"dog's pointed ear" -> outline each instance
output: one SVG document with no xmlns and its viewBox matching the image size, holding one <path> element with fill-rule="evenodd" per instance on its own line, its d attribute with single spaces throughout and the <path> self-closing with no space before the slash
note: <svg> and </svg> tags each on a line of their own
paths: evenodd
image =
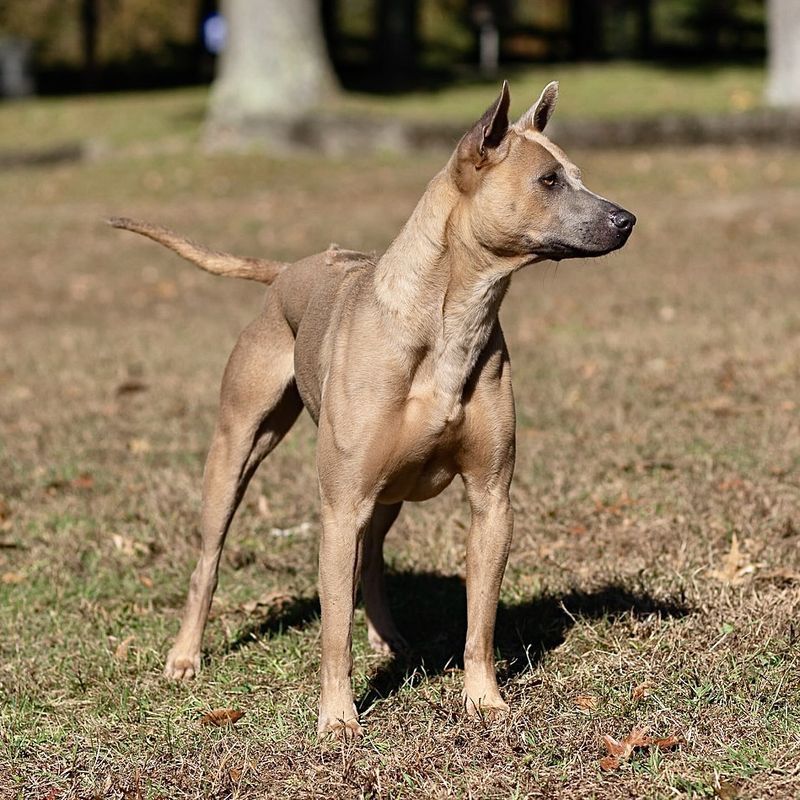
<svg viewBox="0 0 800 800">
<path fill-rule="evenodd" d="M 468 160 L 479 166 L 484 163 L 490 151 L 498 147 L 507 133 L 509 125 L 508 114 L 510 102 L 510 96 L 508 82 L 504 81 L 499 95 L 482 116 L 464 136 L 458 146 L 459 160 Z"/>
<path fill-rule="evenodd" d="M 523 130 L 527 129 L 539 132 L 543 132 L 547 125 L 555 109 L 559 93 L 559 82 L 553 81 L 544 88 L 538 100 L 533 104 L 529 110 L 522 115 L 515 126 Z"/>
</svg>

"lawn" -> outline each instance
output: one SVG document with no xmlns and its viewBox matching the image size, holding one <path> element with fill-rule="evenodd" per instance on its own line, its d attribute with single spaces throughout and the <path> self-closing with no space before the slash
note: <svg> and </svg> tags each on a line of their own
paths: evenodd
<svg viewBox="0 0 800 800">
<path fill-rule="evenodd" d="M 765 76 L 761 66 L 712 66 L 678 69 L 635 63 L 614 63 L 610 64 L 554 65 L 503 71 L 512 84 L 512 113 L 522 113 L 550 80 L 560 79 L 563 85 L 558 118 L 562 119 L 697 113 L 739 113 L 761 106 Z M 163 91 L 46 99 L 0 105 L 0 148 L 20 149 L 51 146 L 68 141 L 89 141 L 93 151 L 101 155 L 110 148 L 139 155 L 154 148 L 171 151 L 199 140 L 208 93 L 203 87 Z M 469 123 L 479 116 L 498 91 L 501 78 L 483 82 L 466 81 L 431 90 L 384 95 L 349 92 L 330 99 L 325 112 L 347 116 L 387 117 L 418 123 Z"/>
<path fill-rule="evenodd" d="M 4 222 L 0 249 L 0 797 L 18 798 L 506 798 L 788 798 L 800 795 L 800 325 L 797 209 L 800 202 L 800 151 L 749 147 L 572 153 L 590 187 L 634 210 L 640 220 L 627 248 L 599 262 L 541 265 L 516 276 L 501 313 L 514 369 L 518 422 L 515 539 L 503 588 L 497 635 L 497 665 L 511 714 L 498 721 L 464 719 L 459 709 L 464 620 L 464 542 L 469 513 L 460 483 L 429 503 L 407 506 L 387 542 L 392 603 L 414 653 L 398 663 L 370 653 L 361 609 L 356 614 L 355 683 L 367 735 L 359 744 L 318 744 L 315 735 L 319 630 L 315 559 L 319 520 L 313 462 L 315 428 L 305 417 L 255 477 L 229 537 L 206 643 L 204 671 L 194 683 L 174 686 L 160 676 L 197 552 L 201 468 L 213 424 L 221 371 L 238 332 L 259 310 L 261 287 L 208 277 L 154 245 L 104 227 L 102 217 L 122 213 L 163 222 L 218 248 L 291 259 L 329 244 L 380 250 L 395 234 L 446 154 L 337 160 L 206 154 L 194 147 L 187 109 L 162 97 L 59 100 L 0 108 L 1 140 L 9 145 L 8 125 L 56 110 L 75 127 L 43 124 L 18 146 L 56 135 L 82 137 L 87 127 L 120 139 L 91 161 L 0 173 Z M 620 740 L 638 727 L 679 742 L 668 749 L 643 746 L 613 770 L 602 770 L 604 735 Z M 201 717 L 214 708 L 245 712 L 233 727 L 203 726 Z M 150 129 L 125 139 L 123 120 Z M 463 112 L 471 118 L 487 103 L 491 92 Z M 199 105 L 199 92 L 176 95 Z"/>
</svg>

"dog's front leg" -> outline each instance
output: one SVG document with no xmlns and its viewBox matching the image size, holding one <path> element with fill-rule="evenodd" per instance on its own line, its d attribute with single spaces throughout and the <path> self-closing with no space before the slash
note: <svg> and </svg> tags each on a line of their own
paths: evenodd
<svg viewBox="0 0 800 800">
<path fill-rule="evenodd" d="M 500 589 L 513 533 L 513 514 L 506 484 L 501 487 L 487 485 L 483 480 L 474 480 L 464 476 L 471 507 L 472 519 L 467 548 L 467 594 L 468 626 L 464 656 L 464 692 L 463 699 L 467 713 L 491 715 L 509 710 L 501 696 L 496 681 L 493 651 L 496 614 Z"/>
<path fill-rule="evenodd" d="M 318 729 L 319 736 L 356 737 L 361 733 L 351 687 L 353 614 L 365 533 L 371 517 L 372 506 L 365 503 L 344 502 L 339 498 L 335 504 L 327 503 L 323 493 L 322 510 L 323 527 L 319 555 L 319 587 L 322 623 L 321 691 L 319 708 Z"/>
</svg>

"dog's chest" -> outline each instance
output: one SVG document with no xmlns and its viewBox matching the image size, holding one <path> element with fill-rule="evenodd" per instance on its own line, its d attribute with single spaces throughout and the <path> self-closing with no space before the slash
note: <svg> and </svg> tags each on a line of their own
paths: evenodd
<svg viewBox="0 0 800 800">
<path fill-rule="evenodd" d="M 459 402 L 445 408 L 421 401 L 412 400 L 407 407 L 406 417 L 401 428 L 402 433 L 397 442 L 396 458 L 385 478 L 384 487 L 379 497 L 382 502 L 395 502 L 401 500 L 419 501 L 429 499 L 437 495 L 447 487 L 459 470 L 457 458 L 464 419 L 464 406 Z"/>
</svg>

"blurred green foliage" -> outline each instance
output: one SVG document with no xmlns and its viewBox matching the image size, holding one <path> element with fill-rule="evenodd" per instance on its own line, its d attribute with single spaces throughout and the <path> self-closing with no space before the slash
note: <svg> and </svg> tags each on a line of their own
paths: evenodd
<svg viewBox="0 0 800 800">
<path fill-rule="evenodd" d="M 100 60 L 104 62 L 123 62 L 146 54 L 156 59 L 164 56 L 169 47 L 176 44 L 189 45 L 195 38 L 197 3 L 184 0 L 165 2 L 161 0 L 98 0 L 98 46 Z M 37 50 L 37 60 L 44 66 L 79 66 L 82 62 L 82 0 L 0 0 L 0 32 L 29 39 L 35 43 Z"/>
<path fill-rule="evenodd" d="M 765 0 L 484 0 L 483 5 L 494 9 L 494 18 L 501 35 L 501 56 L 504 63 L 627 58 L 684 61 L 760 59 L 763 55 Z M 0 0 L 0 33 L 32 40 L 39 88 L 44 91 L 77 88 L 111 88 L 162 83 L 175 84 L 208 80 L 214 66 L 201 47 L 200 30 L 203 17 L 218 5 L 214 0 Z M 385 45 L 380 28 L 381 10 L 400 4 L 413 9 L 414 29 L 408 31 L 414 69 L 411 85 L 421 76 L 436 74 L 449 79 L 476 62 L 475 0 L 320 0 L 332 58 L 346 86 L 380 88 L 387 75 L 378 68 Z"/>
</svg>

